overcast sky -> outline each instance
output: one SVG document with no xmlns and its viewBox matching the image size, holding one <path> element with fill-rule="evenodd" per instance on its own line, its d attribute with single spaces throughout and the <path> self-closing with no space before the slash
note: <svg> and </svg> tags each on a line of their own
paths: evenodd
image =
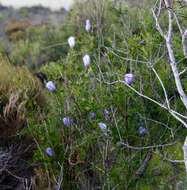
<svg viewBox="0 0 187 190">
<path fill-rule="evenodd" d="M 63 7 L 67 9 L 69 9 L 69 8 L 72 4 L 73 0 L 0 0 L 0 3 L 7 6 L 11 6 L 9 5 L 16 7 L 14 8 L 18 8 L 24 6 L 25 6 L 42 5 L 48 7 L 49 7 L 54 10 L 55 10 L 59 9 Z"/>
</svg>

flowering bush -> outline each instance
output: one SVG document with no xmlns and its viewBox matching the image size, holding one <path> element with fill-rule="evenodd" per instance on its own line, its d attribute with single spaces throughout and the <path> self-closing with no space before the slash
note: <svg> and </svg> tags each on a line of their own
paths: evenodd
<svg viewBox="0 0 187 190">
<path fill-rule="evenodd" d="M 177 130 L 180 126 L 169 114 L 157 106 L 144 99 L 137 96 L 129 87 L 140 90 L 150 97 L 161 100 L 163 93 L 158 81 L 150 70 L 151 66 L 147 60 L 158 61 L 156 68 L 169 91 L 170 97 L 177 99 L 172 83 L 168 78 L 170 70 L 165 60 L 161 58 L 163 50 L 163 42 L 153 27 L 152 16 L 144 9 L 131 8 L 122 4 L 121 8 L 109 2 L 103 7 L 102 1 L 100 1 L 100 8 L 104 8 L 105 12 L 101 15 L 100 10 L 90 9 L 87 13 L 80 11 L 79 6 L 70 12 L 69 16 L 66 22 L 67 26 L 64 30 L 67 34 L 61 41 L 66 42 L 70 35 L 75 35 L 72 39 L 76 38 L 76 47 L 73 39 L 72 44 L 68 43 L 71 48 L 64 57 L 56 62 L 52 62 L 42 67 L 41 70 L 48 75 L 50 80 L 55 82 L 58 86 L 58 90 L 55 94 L 51 96 L 52 101 L 49 117 L 43 126 L 48 129 L 47 133 L 41 126 L 40 128 L 42 136 L 38 139 L 43 139 L 41 146 L 47 147 L 48 138 L 54 146 L 57 160 L 63 164 L 65 172 L 63 176 L 63 180 L 62 187 L 66 189 L 76 189 L 77 186 L 68 181 L 74 182 L 81 189 L 95 188 L 97 185 L 103 187 L 106 183 L 111 189 L 117 185 L 119 189 L 133 189 L 136 181 L 138 189 L 167 187 L 165 181 L 174 175 L 171 164 L 162 160 L 168 154 L 169 158 L 173 158 L 172 151 L 168 151 L 169 147 L 174 151 L 181 143 L 166 146 L 167 142 L 173 142 L 173 140 L 184 135 L 183 130 Z M 93 33 L 87 32 L 85 22 L 86 18 L 93 18 L 93 14 L 95 16 L 91 24 Z M 180 149 L 175 158 L 182 159 L 182 150 Z M 178 101 L 172 106 L 175 106 L 182 111 L 183 109 Z M 42 157 L 38 151 L 35 159 L 42 160 Z M 178 178 L 183 179 L 183 170 L 180 168 L 181 176 L 179 173 Z M 154 174 L 158 169 L 160 175 L 153 178 Z M 82 66 L 82 61 L 85 68 L 92 65 L 86 72 Z M 96 1 L 92 1 L 88 6 L 93 6 Z M 73 121 L 75 126 L 69 128 Z M 143 168 L 145 160 L 149 160 Z M 56 167 L 54 163 L 49 169 Z M 89 171 L 85 173 L 83 168 L 85 168 Z M 163 145 L 163 148 L 158 148 L 159 145 Z M 102 152 L 108 151 L 104 156 Z M 60 167 L 56 170 L 60 173 Z M 84 53 L 89 51 L 89 55 Z M 90 187 L 84 184 L 90 184 Z M 165 69 L 162 69 L 164 64 Z"/>
</svg>

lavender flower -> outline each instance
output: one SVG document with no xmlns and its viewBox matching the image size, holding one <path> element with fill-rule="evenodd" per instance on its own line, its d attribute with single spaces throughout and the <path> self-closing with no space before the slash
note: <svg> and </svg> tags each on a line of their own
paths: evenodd
<svg viewBox="0 0 187 190">
<path fill-rule="evenodd" d="M 53 149 L 51 147 L 47 147 L 49 148 L 46 148 L 45 152 L 47 155 L 47 156 L 51 157 L 55 157 L 53 156 L 55 155 Z"/>
<path fill-rule="evenodd" d="M 90 112 L 89 114 L 89 118 L 90 120 L 94 120 L 96 117 L 96 113 L 94 112 Z"/>
<path fill-rule="evenodd" d="M 64 126 L 69 127 L 73 124 L 73 120 L 69 117 L 65 117 L 64 116 L 63 121 Z"/>
<path fill-rule="evenodd" d="M 99 127 L 105 135 L 106 135 L 108 131 L 107 126 L 105 123 L 100 122 L 98 125 Z"/>
<path fill-rule="evenodd" d="M 109 115 L 110 113 L 111 112 L 107 109 L 104 109 L 104 114 Z"/>
<path fill-rule="evenodd" d="M 72 48 L 75 46 L 75 37 L 72 36 L 68 38 L 68 43 L 71 49 Z"/>
<path fill-rule="evenodd" d="M 125 83 L 129 85 L 132 85 L 134 81 L 134 75 L 131 73 L 127 73 L 126 75 L 125 73 L 124 79 Z"/>
<path fill-rule="evenodd" d="M 48 81 L 46 84 L 46 88 L 51 92 L 55 92 L 56 91 L 56 87 L 53 81 Z"/>
<path fill-rule="evenodd" d="M 91 60 L 89 55 L 87 54 L 85 55 L 84 55 L 83 59 L 84 67 L 87 68 L 89 67 Z"/>
<path fill-rule="evenodd" d="M 187 29 L 186 29 L 183 34 L 185 38 L 186 36 L 187 38 Z"/>
<path fill-rule="evenodd" d="M 88 33 L 89 32 L 91 28 L 91 23 L 89 19 L 86 20 L 85 29 Z"/>
<path fill-rule="evenodd" d="M 144 135 L 148 134 L 148 129 L 143 127 L 139 127 L 138 131 L 140 136 L 144 136 Z"/>
<path fill-rule="evenodd" d="M 110 120 L 110 113 L 109 109 L 104 109 L 103 113 L 105 118 L 107 121 Z"/>
</svg>

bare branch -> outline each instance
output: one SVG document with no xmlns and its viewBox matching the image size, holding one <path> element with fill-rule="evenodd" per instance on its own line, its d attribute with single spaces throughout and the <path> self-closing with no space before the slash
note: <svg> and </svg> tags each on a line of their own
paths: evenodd
<svg viewBox="0 0 187 190">
<path fill-rule="evenodd" d="M 184 70 L 180 72 L 179 75 L 179 76 L 183 74 L 187 71 L 187 67 L 183 69 Z"/>
<path fill-rule="evenodd" d="M 187 173 L 187 137 L 186 137 L 183 147 L 184 156 L 184 160 L 186 171 Z"/>
<path fill-rule="evenodd" d="M 163 82 L 159 76 L 157 72 L 154 68 L 155 67 L 151 67 L 156 76 L 159 81 L 164 93 L 167 105 L 168 109 L 170 109 L 170 103 L 168 97 L 167 92 L 163 83 Z"/>
<path fill-rule="evenodd" d="M 169 109 L 163 104 L 154 99 L 143 94 L 131 86 L 125 83 L 124 81 L 118 80 L 119 81 L 108 82 L 104 81 L 105 84 L 109 85 L 113 85 L 118 83 L 122 83 L 129 87 L 131 90 L 141 97 L 142 97 L 154 103 L 162 108 L 166 110 L 177 120 L 181 123 L 187 128 L 187 124 L 186 121 L 183 120 L 184 119 L 186 120 L 187 118 L 187 117 L 181 114 L 176 111 L 171 109 L 171 108 Z M 97 80 L 101 82 L 98 78 Z"/>
<path fill-rule="evenodd" d="M 187 58 L 187 28 L 182 35 L 182 39 L 183 51 L 185 58 Z"/>
<path fill-rule="evenodd" d="M 176 13 L 173 12 L 173 14 L 175 18 L 178 28 L 182 37 L 183 34 L 183 31 L 182 26 L 181 26 L 178 18 L 176 14 Z"/>
<path fill-rule="evenodd" d="M 141 165 L 138 169 L 135 174 L 136 174 L 137 177 L 141 177 L 144 173 L 148 165 L 148 164 L 152 157 L 152 153 L 153 155 L 152 151 L 149 151 L 146 155 Z"/>
<path fill-rule="evenodd" d="M 154 18 L 156 22 L 156 27 L 160 34 L 163 38 L 166 38 L 166 36 L 163 31 L 159 23 L 158 18 L 155 13 L 154 9 L 152 9 L 152 13 Z"/>
<path fill-rule="evenodd" d="M 176 62 L 174 54 L 172 40 L 173 42 L 173 17 L 175 17 L 175 19 L 182 37 L 182 40 L 183 50 L 185 58 L 187 58 L 187 30 L 183 33 L 182 27 L 181 27 L 178 19 L 176 15 L 172 10 L 173 0 L 164 0 L 164 2 L 166 6 L 168 14 L 168 22 L 169 20 L 167 36 L 165 38 L 166 45 L 168 52 L 169 57 L 169 61 L 172 71 L 175 81 L 176 86 L 182 102 L 186 109 L 187 109 L 187 97 L 185 93 L 180 79 L 180 75 L 184 73 L 187 70 L 185 69 L 179 73 L 177 66 L 177 62 Z M 187 136 L 183 146 L 184 158 L 184 159 L 186 171 L 187 173 Z M 163 33 L 160 26 L 158 22 L 158 18 L 153 11 L 153 16 L 155 20 L 157 28 L 161 36 L 163 36 Z M 172 112 L 170 112 L 172 116 L 173 116 L 179 121 L 186 127 L 187 125 L 186 121 L 182 120 L 182 119 Z"/>
<path fill-rule="evenodd" d="M 177 66 L 175 58 L 172 44 L 173 34 L 173 15 L 174 17 L 173 10 L 169 7 L 172 7 L 172 4 L 173 2 L 169 0 L 164 0 L 165 4 L 167 8 L 169 22 L 168 27 L 168 31 L 166 36 L 164 35 L 165 40 L 167 49 L 168 50 L 169 60 L 173 75 L 174 75 L 175 81 L 176 86 L 181 99 L 181 100 L 187 110 L 187 97 L 182 86 L 181 80 L 180 79 L 180 75 Z M 161 36 L 163 36 L 163 32 L 158 22 L 158 17 L 156 17 L 156 15 L 154 11 L 153 12 L 153 16 L 155 20 L 157 28 Z"/>
<path fill-rule="evenodd" d="M 129 145 L 128 143 L 124 143 L 122 142 L 119 144 L 125 147 L 130 149 L 139 151 L 140 150 L 153 149 L 158 148 L 162 148 L 170 146 L 172 146 L 178 142 L 173 142 L 165 144 L 155 145 L 150 146 L 140 147 Z"/>
</svg>

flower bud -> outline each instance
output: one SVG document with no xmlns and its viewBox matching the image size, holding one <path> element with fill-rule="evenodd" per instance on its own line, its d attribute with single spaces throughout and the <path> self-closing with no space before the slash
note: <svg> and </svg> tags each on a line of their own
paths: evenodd
<svg viewBox="0 0 187 190">
<path fill-rule="evenodd" d="M 90 120 L 94 120 L 96 117 L 96 113 L 94 112 L 90 112 L 89 114 L 89 118 Z"/>
<path fill-rule="evenodd" d="M 72 36 L 68 38 L 68 43 L 71 49 L 72 48 L 75 46 L 75 37 Z"/>
<path fill-rule="evenodd" d="M 127 73 L 126 75 L 125 73 L 124 79 L 125 83 L 129 85 L 132 85 L 134 81 L 134 75 L 131 73 Z"/>
<path fill-rule="evenodd" d="M 86 20 L 85 29 L 88 33 L 89 32 L 91 28 L 91 23 L 89 19 Z"/>
<path fill-rule="evenodd" d="M 110 109 L 104 109 L 103 114 L 105 118 L 105 120 L 109 121 L 110 120 L 110 116 L 111 114 Z"/>
<path fill-rule="evenodd" d="M 65 127 L 69 127 L 73 124 L 73 120 L 69 117 L 64 117 L 63 119 L 63 123 Z"/>
<path fill-rule="evenodd" d="M 147 134 L 148 133 L 148 129 L 143 127 L 139 127 L 138 131 L 140 136 L 143 136 Z"/>
<path fill-rule="evenodd" d="M 143 45 L 142 46 L 146 45 L 146 44 L 145 40 L 141 40 L 139 43 L 139 45 Z"/>
<path fill-rule="evenodd" d="M 87 53 L 83 58 L 84 67 L 86 68 L 89 67 L 91 60 L 89 55 Z"/>
<path fill-rule="evenodd" d="M 55 157 L 53 156 L 55 155 L 53 149 L 51 147 L 47 147 L 49 148 L 46 148 L 45 152 L 47 156 L 51 157 Z"/>
<path fill-rule="evenodd" d="M 46 88 L 51 92 L 55 92 L 56 91 L 56 87 L 53 81 L 48 81 L 46 84 Z"/>
</svg>

